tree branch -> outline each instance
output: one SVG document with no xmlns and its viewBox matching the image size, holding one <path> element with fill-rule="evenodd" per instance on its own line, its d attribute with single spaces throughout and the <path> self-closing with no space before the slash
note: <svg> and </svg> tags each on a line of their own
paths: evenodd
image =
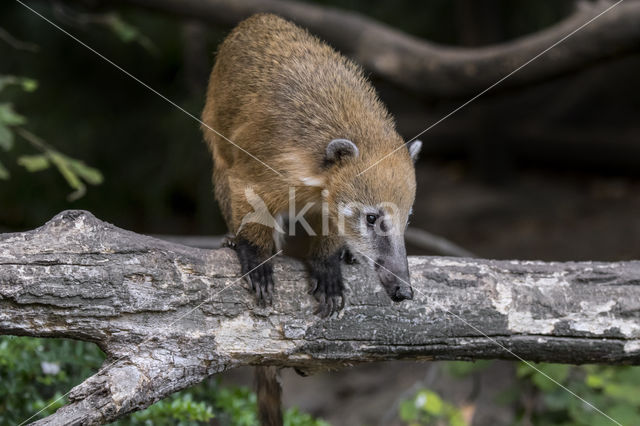
<svg viewBox="0 0 640 426">
<path fill-rule="evenodd" d="M 0 40 L 1 40 L 8 44 L 13 48 L 17 50 L 28 51 L 26 52 L 36 53 L 39 51 L 39 47 L 37 44 L 23 41 L 16 38 L 7 31 L 7 30 L 0 26 Z"/>
<path fill-rule="evenodd" d="M 124 4 L 139 6 L 221 25 L 230 26 L 257 12 L 273 12 L 296 22 L 328 41 L 372 72 L 414 92 L 433 97 L 457 97 L 477 94 L 587 22 L 613 3 L 606 1 L 581 4 L 571 16 L 544 30 L 500 44 L 477 48 L 446 47 L 417 38 L 357 13 L 305 3 L 282 0 L 119 0 Z M 579 70 L 615 56 L 639 52 L 640 38 L 640 2 L 626 1 L 605 14 L 502 83 L 500 87 L 516 87 L 530 84 Z"/>
<path fill-rule="evenodd" d="M 430 233 L 419 228 L 412 227 L 408 227 L 405 233 L 405 241 L 410 244 L 419 248 L 442 256 L 465 257 L 477 257 L 473 253 L 459 246 L 443 237 Z M 223 236 L 201 236 L 179 235 L 152 235 L 156 238 L 187 246 L 208 249 L 216 249 L 221 247 L 225 237 Z"/>
<path fill-rule="evenodd" d="M 408 243 L 425 250 L 429 250 L 429 253 L 434 253 L 445 256 L 462 257 L 476 257 L 475 254 L 440 236 L 430 233 L 419 228 L 412 227 L 408 227 L 405 233 L 405 241 Z"/>
<path fill-rule="evenodd" d="M 565 263 L 414 257 L 409 259 L 416 299 L 396 305 L 390 301 L 367 265 L 344 266 L 348 303 L 339 318 L 323 320 L 313 316 L 314 300 L 306 295 L 308 274 L 300 262 L 279 257 L 274 266 L 277 282 L 273 307 L 259 309 L 241 279 L 235 254 L 230 249 L 206 250 L 191 248 L 122 230 L 81 211 L 65 211 L 34 231 L 0 235 L 0 334 L 73 338 L 97 343 L 108 356 L 102 369 L 70 392 L 70 403 L 38 424 L 98 424 L 112 421 L 224 370 L 243 365 L 270 364 L 312 370 L 370 361 L 400 359 L 455 359 L 514 358 L 505 348 L 527 360 L 575 363 L 640 363 L 640 262 L 599 263 L 595 262 Z"/>
</svg>

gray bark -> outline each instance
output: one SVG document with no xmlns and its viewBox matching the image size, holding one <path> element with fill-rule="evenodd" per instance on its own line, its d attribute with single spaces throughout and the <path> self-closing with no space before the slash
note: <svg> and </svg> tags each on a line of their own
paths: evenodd
<svg viewBox="0 0 640 426">
<path fill-rule="evenodd" d="M 640 364 L 640 262 L 598 263 L 549 263 L 533 261 L 503 261 L 433 257 L 409 258 L 415 300 L 394 304 L 388 298 L 367 265 L 344 266 L 348 303 L 339 317 L 322 320 L 312 314 L 316 302 L 306 293 L 309 277 L 302 263 L 281 257 L 275 259 L 276 288 L 273 307 L 258 308 L 242 279 L 235 255 L 230 249 L 208 250 L 191 248 L 122 230 L 82 211 L 65 211 L 34 231 L 0 235 L 0 334 L 70 338 L 98 343 L 108 357 L 100 371 L 69 392 L 70 403 L 38 424 L 99 424 L 114 420 L 224 370 L 243 365 L 274 365 L 296 367 L 310 371 L 370 361 L 403 359 L 424 360 L 502 358 L 574 363 Z"/>
<path fill-rule="evenodd" d="M 477 94 L 587 22 L 614 3 L 609 1 L 581 2 L 575 12 L 562 21 L 544 30 L 514 40 L 485 47 L 471 48 L 447 47 L 417 38 L 357 13 L 313 4 L 283 0 L 118 0 L 123 3 L 166 12 L 211 23 L 231 26 L 253 14 L 261 12 L 271 12 L 292 20 L 324 39 L 374 73 L 416 93 L 434 97 L 457 97 Z M 626 0 L 502 83 L 500 87 L 518 87 L 573 72 L 620 55 L 637 53 L 640 40 L 640 2 Z M 93 1 L 91 3 L 112 7 L 112 2 Z"/>
<path fill-rule="evenodd" d="M 440 236 L 436 235 L 415 227 L 408 227 L 405 233 L 405 241 L 410 244 L 432 253 L 444 256 L 465 257 L 476 257 L 473 253 Z M 153 235 L 157 238 L 172 242 L 189 246 L 207 249 L 215 249 L 220 248 L 225 237 L 223 236 L 195 236 L 173 235 Z"/>
</svg>

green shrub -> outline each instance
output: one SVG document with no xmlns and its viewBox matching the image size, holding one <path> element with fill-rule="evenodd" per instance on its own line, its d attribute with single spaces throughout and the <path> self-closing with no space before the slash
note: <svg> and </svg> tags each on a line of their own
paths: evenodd
<svg viewBox="0 0 640 426">
<path fill-rule="evenodd" d="M 94 344 L 62 339 L 47 339 L 7 336 L 0 336 L 0 420 L 0 424 L 19 424 L 44 408 L 33 420 L 51 414 L 67 402 L 66 398 L 61 396 L 99 369 L 105 357 L 101 350 Z M 214 416 L 221 425 L 253 426 L 258 424 L 256 395 L 245 387 L 221 387 L 218 380 L 209 380 L 157 402 L 146 409 L 113 423 L 117 425 L 175 425 L 186 426 L 207 424 Z M 291 408 L 284 413 L 284 426 L 328 426 L 328 423 L 301 412 L 296 408 Z"/>
</svg>

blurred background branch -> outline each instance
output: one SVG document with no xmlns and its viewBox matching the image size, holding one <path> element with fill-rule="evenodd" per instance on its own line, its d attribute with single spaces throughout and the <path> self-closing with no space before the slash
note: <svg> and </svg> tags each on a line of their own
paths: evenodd
<svg viewBox="0 0 640 426">
<path fill-rule="evenodd" d="M 444 256 L 463 257 L 476 257 L 473 253 L 442 237 L 414 227 L 409 227 L 405 233 L 405 241 L 412 246 L 428 253 Z M 200 236 L 178 235 L 153 235 L 157 238 L 188 246 L 206 249 L 215 249 L 220 248 L 224 240 L 224 236 Z"/>
<path fill-rule="evenodd" d="M 12 48 L 29 52 L 36 53 L 39 49 L 37 45 L 33 43 L 23 41 L 18 39 L 14 37 L 7 31 L 4 28 L 0 27 L 0 40 L 1 40 L 11 46 Z"/>
<path fill-rule="evenodd" d="M 579 2 L 571 14 L 560 22 L 548 28 L 514 40 L 485 47 L 463 48 L 446 47 L 414 37 L 358 13 L 306 3 L 283 0 L 119 0 L 119 4 L 136 6 L 219 25 L 231 26 L 254 13 L 271 12 L 293 20 L 331 43 L 342 52 L 348 54 L 369 70 L 401 87 L 428 97 L 457 97 L 475 95 L 588 21 L 614 3 L 609 1 Z M 540 57 L 534 64 L 503 83 L 503 87 L 515 87 L 530 84 L 585 68 L 617 56 L 638 52 L 640 44 L 640 2 L 627 0 L 568 39 L 547 55 Z M 89 0 L 91 6 L 112 7 L 113 3 Z"/>
</svg>

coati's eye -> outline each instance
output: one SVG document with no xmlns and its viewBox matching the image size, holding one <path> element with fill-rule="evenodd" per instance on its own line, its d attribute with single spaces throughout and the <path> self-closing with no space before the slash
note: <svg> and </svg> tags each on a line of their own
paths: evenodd
<svg viewBox="0 0 640 426">
<path fill-rule="evenodd" d="M 367 214 L 366 216 L 366 220 L 369 225 L 375 225 L 376 222 L 378 218 L 378 215 L 374 214 Z"/>
</svg>

